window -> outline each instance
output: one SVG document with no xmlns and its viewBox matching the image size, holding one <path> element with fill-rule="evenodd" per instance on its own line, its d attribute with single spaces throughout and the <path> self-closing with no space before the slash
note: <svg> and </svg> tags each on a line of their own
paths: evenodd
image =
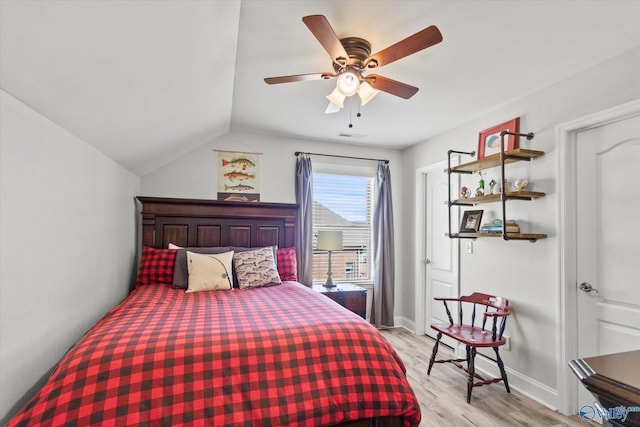
<svg viewBox="0 0 640 427">
<path fill-rule="evenodd" d="M 315 238 L 318 230 L 341 230 L 343 234 L 343 251 L 332 251 L 332 277 L 334 281 L 370 281 L 372 276 L 369 254 L 371 247 L 374 177 L 320 173 L 313 173 L 313 222 L 314 244 L 315 249 Z M 314 251 L 313 260 L 313 274 L 315 282 L 324 282 L 327 276 L 328 266 L 328 255 L 326 251 Z"/>
<path fill-rule="evenodd" d="M 355 267 L 355 263 L 353 262 L 346 262 L 345 269 L 345 277 L 348 279 L 354 279 L 355 277 L 354 273 Z"/>
</svg>

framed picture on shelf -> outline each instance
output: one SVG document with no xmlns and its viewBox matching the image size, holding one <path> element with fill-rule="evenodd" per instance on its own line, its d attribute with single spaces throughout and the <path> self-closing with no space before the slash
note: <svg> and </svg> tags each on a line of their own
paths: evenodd
<svg viewBox="0 0 640 427">
<path fill-rule="evenodd" d="M 500 153 L 500 144 L 501 138 L 500 134 L 502 131 L 519 132 L 519 117 L 513 119 L 480 132 L 479 134 L 478 153 L 478 160 L 492 155 Z M 506 135 L 504 151 L 509 151 L 518 148 L 518 137 L 514 135 Z"/>
<path fill-rule="evenodd" d="M 464 212 L 461 223 L 459 233 L 477 233 L 480 229 L 483 210 L 468 210 Z"/>
</svg>

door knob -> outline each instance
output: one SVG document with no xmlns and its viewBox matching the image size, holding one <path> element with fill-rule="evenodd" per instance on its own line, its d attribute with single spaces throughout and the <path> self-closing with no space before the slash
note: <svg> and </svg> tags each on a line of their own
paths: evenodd
<svg viewBox="0 0 640 427">
<path fill-rule="evenodd" d="M 590 293 L 592 292 L 597 294 L 598 292 L 597 290 L 593 288 L 591 284 L 587 282 L 584 282 L 579 285 L 579 289 L 584 292 L 586 293 Z"/>
<path fill-rule="evenodd" d="M 431 264 L 432 260 L 431 262 L 431 259 L 426 259 L 425 262 L 427 264 Z"/>
</svg>

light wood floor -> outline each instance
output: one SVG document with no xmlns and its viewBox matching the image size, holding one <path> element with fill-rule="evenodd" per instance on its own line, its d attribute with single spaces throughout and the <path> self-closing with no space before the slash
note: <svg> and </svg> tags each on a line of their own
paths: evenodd
<svg viewBox="0 0 640 427">
<path fill-rule="evenodd" d="M 508 395 L 502 382 L 474 388 L 470 404 L 466 404 L 466 373 L 451 364 L 435 364 L 429 377 L 426 372 L 434 340 L 426 336 L 417 336 L 402 328 L 396 328 L 381 331 L 400 355 L 407 369 L 407 377 L 421 405 L 422 417 L 421 426 L 493 426 L 563 426 L 590 427 L 587 423 L 581 421 L 578 416 L 568 417 L 551 410 L 513 390 Z M 438 358 L 450 358 L 453 354 L 452 349 L 440 344 Z"/>
</svg>

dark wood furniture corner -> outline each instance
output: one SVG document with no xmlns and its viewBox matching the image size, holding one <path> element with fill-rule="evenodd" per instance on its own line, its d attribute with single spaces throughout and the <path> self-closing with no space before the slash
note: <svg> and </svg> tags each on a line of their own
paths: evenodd
<svg viewBox="0 0 640 427">
<path fill-rule="evenodd" d="M 333 287 L 325 287 L 324 285 L 320 284 L 313 285 L 313 290 L 323 294 L 349 310 L 366 319 L 366 297 L 367 293 L 366 289 L 354 284 L 345 283 L 341 283 Z"/>
<path fill-rule="evenodd" d="M 602 408 L 607 411 L 621 406 L 627 408 L 640 408 L 640 350 L 634 351 L 584 358 L 570 361 L 569 366 L 587 389 L 592 393 Z M 640 426 L 640 412 L 630 410 L 624 422 L 619 419 L 603 420 L 603 426 Z"/>
</svg>

